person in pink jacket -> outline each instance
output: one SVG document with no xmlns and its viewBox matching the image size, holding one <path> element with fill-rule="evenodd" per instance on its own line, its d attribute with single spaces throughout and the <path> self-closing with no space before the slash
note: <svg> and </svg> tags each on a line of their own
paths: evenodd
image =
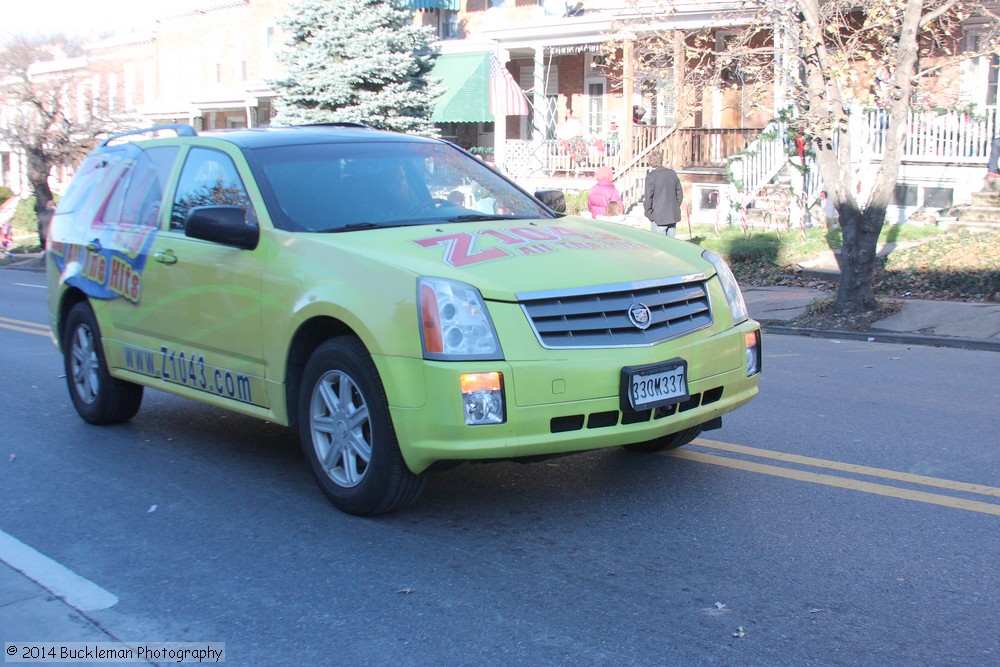
<svg viewBox="0 0 1000 667">
<path fill-rule="evenodd" d="M 623 206 L 620 194 L 612 182 L 613 173 L 611 168 L 607 166 L 602 166 L 597 168 L 595 174 L 598 182 L 590 189 L 588 197 L 588 209 L 593 217 L 604 215 L 608 202 L 615 201 Z"/>
</svg>

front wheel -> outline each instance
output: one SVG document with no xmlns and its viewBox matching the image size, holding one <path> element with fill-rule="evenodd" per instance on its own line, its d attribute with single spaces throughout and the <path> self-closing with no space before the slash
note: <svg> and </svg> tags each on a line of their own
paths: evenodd
<svg viewBox="0 0 1000 667">
<path fill-rule="evenodd" d="M 401 455 L 389 412 L 385 393 L 373 361 L 364 346 L 356 338 L 340 337 L 326 342 L 317 348 L 308 361 L 303 378 L 299 406 L 300 435 L 304 452 L 320 488 L 336 507 L 352 515 L 371 516 L 400 509 L 414 502 L 423 489 L 425 480 L 408 469 Z"/>
<path fill-rule="evenodd" d="M 90 305 L 81 301 L 71 309 L 66 319 L 62 343 L 66 379 L 71 399 L 77 412 L 86 422 L 97 425 L 104 425 L 125 422 L 131 419 L 139 410 L 143 395 L 143 386 L 114 378 L 110 375 L 102 346 L 100 333 L 96 319 Z"/>
<path fill-rule="evenodd" d="M 654 453 L 676 449 L 691 443 L 702 431 L 701 425 L 687 429 L 646 442 L 624 445 L 624 448 L 630 451 L 642 453 Z"/>
</svg>

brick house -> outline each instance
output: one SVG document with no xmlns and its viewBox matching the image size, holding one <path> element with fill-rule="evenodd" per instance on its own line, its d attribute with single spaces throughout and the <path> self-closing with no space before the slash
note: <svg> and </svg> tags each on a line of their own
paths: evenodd
<svg viewBox="0 0 1000 667">
<path fill-rule="evenodd" d="M 635 56 L 627 35 L 615 58 L 608 59 L 607 43 L 627 30 L 711 31 L 718 51 L 725 50 L 727 29 L 747 19 L 741 3 L 724 0 L 690 0 L 673 4 L 673 14 L 657 16 L 658 3 L 647 5 L 619 0 L 408 0 L 415 23 L 435 28 L 440 54 L 433 74 L 443 80 L 446 91 L 433 115 L 442 136 L 487 156 L 526 187 L 586 188 L 592 181 L 594 168 L 604 163 L 615 167 L 622 190 L 633 194 L 646 168 L 643 155 L 662 149 L 681 174 L 695 215 L 715 215 L 728 187 L 725 170 L 732 155 L 756 141 L 773 114 L 755 111 L 741 101 L 750 81 L 726 90 L 701 90 L 697 104 L 682 114 L 677 109 L 678 76 L 647 78 L 634 68 Z M 273 116 L 275 92 L 267 83 L 281 74 L 277 55 L 284 42 L 277 20 L 288 11 L 288 0 L 206 0 L 196 9 L 163 13 L 147 35 L 88 44 L 84 60 L 74 64 L 115 114 L 136 124 L 182 122 L 203 129 L 267 125 Z M 914 127 L 927 128 L 904 160 L 899 203 L 904 212 L 926 205 L 941 206 L 968 200 L 970 185 L 985 165 L 984 141 L 995 131 L 997 67 L 996 58 L 970 62 L 938 80 L 991 114 L 974 143 L 969 136 L 931 141 L 930 134 L 951 122 L 915 116 Z M 504 66 L 526 101 L 525 113 L 494 114 L 489 93 L 493 60 Z M 16 154 L 0 145 L 4 183 L 17 182 Z M 977 35 L 987 29 L 971 20 L 960 46 L 972 49 Z M 561 133 L 572 124 L 583 141 L 571 152 Z M 775 165 L 769 165 L 757 177 L 770 180 Z M 859 132 L 878 119 L 859 119 Z M 633 124 L 633 108 L 642 110 L 641 122 Z M 612 62 L 623 62 L 623 70 L 611 70 Z M 782 91 L 772 91 L 778 109 Z"/>
</svg>

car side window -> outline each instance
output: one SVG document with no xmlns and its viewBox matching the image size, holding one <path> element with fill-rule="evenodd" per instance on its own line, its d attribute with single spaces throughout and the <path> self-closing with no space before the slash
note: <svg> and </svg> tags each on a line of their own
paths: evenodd
<svg viewBox="0 0 1000 667">
<path fill-rule="evenodd" d="M 170 171 L 180 150 L 176 147 L 158 147 L 144 150 L 137 158 L 130 184 L 122 206 L 120 221 L 123 226 L 130 227 L 151 228 L 157 226 L 165 186 L 169 179 Z"/>
<path fill-rule="evenodd" d="M 204 148 L 192 148 L 185 161 L 178 184 L 171 215 L 170 226 L 172 230 L 183 230 L 187 216 L 192 208 L 204 206 L 239 206 L 245 211 L 247 224 L 256 224 L 256 218 L 245 187 L 231 158 L 223 152 Z"/>
<path fill-rule="evenodd" d="M 132 171 L 132 165 L 126 165 L 125 169 L 115 183 L 113 191 L 93 221 L 92 226 L 96 228 L 102 227 L 108 224 L 116 224 L 120 221 L 122 209 L 126 191 L 130 182 Z"/>
</svg>

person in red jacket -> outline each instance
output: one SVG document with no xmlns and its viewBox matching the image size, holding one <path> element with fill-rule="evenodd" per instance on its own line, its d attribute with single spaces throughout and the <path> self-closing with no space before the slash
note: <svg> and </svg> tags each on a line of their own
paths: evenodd
<svg viewBox="0 0 1000 667">
<path fill-rule="evenodd" d="M 0 259 L 9 256 L 13 243 L 12 227 L 10 221 L 0 224 Z"/>
<path fill-rule="evenodd" d="M 623 205 L 619 191 L 612 183 L 613 173 L 611 167 L 605 166 L 597 167 L 595 174 L 598 182 L 590 189 L 588 196 L 588 209 L 593 217 L 597 217 L 604 214 L 609 202 L 614 201 L 621 205 Z"/>
</svg>

